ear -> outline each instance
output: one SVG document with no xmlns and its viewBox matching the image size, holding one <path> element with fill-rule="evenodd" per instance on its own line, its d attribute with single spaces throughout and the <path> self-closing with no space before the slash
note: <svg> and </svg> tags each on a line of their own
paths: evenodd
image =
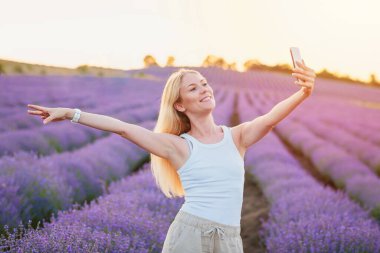
<svg viewBox="0 0 380 253">
<path fill-rule="evenodd" d="M 182 112 L 184 112 L 186 109 L 182 106 L 183 105 L 177 102 L 175 104 L 174 102 L 174 107 L 177 111 Z"/>
</svg>

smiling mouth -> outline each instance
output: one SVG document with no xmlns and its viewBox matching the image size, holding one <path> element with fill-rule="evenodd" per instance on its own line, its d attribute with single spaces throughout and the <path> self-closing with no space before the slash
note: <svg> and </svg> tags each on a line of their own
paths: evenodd
<svg viewBox="0 0 380 253">
<path fill-rule="evenodd" d="M 211 96 L 208 96 L 206 97 L 199 101 L 202 102 L 203 102 L 211 100 Z"/>
</svg>

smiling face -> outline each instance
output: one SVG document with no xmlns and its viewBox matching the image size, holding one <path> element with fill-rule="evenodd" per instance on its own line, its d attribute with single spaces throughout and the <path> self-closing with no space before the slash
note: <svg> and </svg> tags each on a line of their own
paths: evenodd
<svg viewBox="0 0 380 253">
<path fill-rule="evenodd" d="M 186 114 L 193 113 L 198 114 L 196 113 L 211 112 L 215 107 L 215 102 L 213 92 L 213 90 L 206 80 L 201 74 L 197 73 L 187 73 L 183 76 L 180 91 L 180 99 L 174 105 L 177 110 Z"/>
</svg>

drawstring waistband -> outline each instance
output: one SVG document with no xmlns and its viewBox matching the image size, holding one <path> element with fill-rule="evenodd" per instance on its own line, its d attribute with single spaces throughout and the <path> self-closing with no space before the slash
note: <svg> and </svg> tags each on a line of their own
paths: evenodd
<svg viewBox="0 0 380 253">
<path fill-rule="evenodd" d="M 217 232 L 219 237 L 223 240 L 224 240 L 225 233 L 224 229 L 218 226 L 216 226 L 214 227 L 209 230 L 204 232 L 204 235 L 209 235 L 213 238 L 216 230 Z"/>
<path fill-rule="evenodd" d="M 220 239 L 223 240 L 224 240 L 225 233 L 224 229 L 218 226 L 214 226 L 216 227 L 213 227 L 209 230 L 204 232 L 204 235 L 210 235 L 210 252 L 213 252 L 213 249 L 215 241 L 214 237 L 215 233 L 215 231 L 217 232 Z"/>
<path fill-rule="evenodd" d="M 221 240 L 224 240 L 229 237 L 240 236 L 240 226 L 232 226 L 223 224 L 216 222 L 200 217 L 191 214 L 184 211 L 180 210 L 176 216 L 175 219 L 179 222 L 192 226 L 202 231 L 202 235 L 209 237 L 210 248 L 210 252 L 212 252 L 215 244 L 215 234 L 216 232 Z"/>
</svg>

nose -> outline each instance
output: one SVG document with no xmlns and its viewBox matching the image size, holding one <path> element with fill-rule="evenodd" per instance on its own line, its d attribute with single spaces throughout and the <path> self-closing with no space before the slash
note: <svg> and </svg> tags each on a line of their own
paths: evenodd
<svg viewBox="0 0 380 253">
<path fill-rule="evenodd" d="M 200 86 L 202 87 L 201 92 L 202 93 L 204 93 L 209 90 L 208 86 Z"/>
</svg>

